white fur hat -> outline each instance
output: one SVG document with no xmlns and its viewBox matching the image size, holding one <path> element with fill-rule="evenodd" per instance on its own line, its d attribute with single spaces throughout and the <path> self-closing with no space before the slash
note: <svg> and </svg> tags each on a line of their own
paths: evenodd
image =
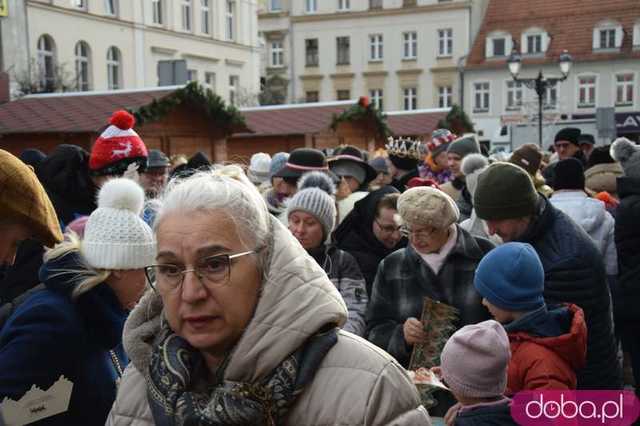
<svg viewBox="0 0 640 426">
<path fill-rule="evenodd" d="M 471 195 L 473 195 L 477 186 L 478 177 L 482 171 L 484 171 L 489 164 L 488 159 L 481 154 L 469 154 L 462 160 L 461 167 L 462 172 L 465 176 L 467 187 Z"/>
<path fill-rule="evenodd" d="M 414 187 L 404 192 L 398 199 L 398 211 L 404 223 L 417 224 L 427 226 L 431 226 L 437 229 L 444 229 L 458 221 L 460 215 L 459 210 L 454 201 L 445 193 L 438 189 L 430 187 Z"/>
<path fill-rule="evenodd" d="M 253 184 L 259 185 L 269 180 L 269 176 L 271 161 L 271 157 L 269 154 L 260 152 L 255 154 L 251 158 L 250 163 L 247 175 Z"/>
<path fill-rule="evenodd" d="M 90 216 L 85 226 L 84 236 L 81 246 L 81 253 L 91 267 L 98 269 L 115 270 L 123 270 L 140 269 L 153 263 L 155 256 L 155 243 L 152 230 L 140 217 L 144 202 L 144 190 L 133 180 L 123 178 L 108 180 L 102 187 L 98 196 L 98 207 Z"/>
<path fill-rule="evenodd" d="M 640 178 L 640 147 L 626 138 L 621 137 L 614 141 L 610 149 L 610 154 L 612 158 L 620 163 L 624 171 L 625 176 L 636 178 Z"/>
</svg>

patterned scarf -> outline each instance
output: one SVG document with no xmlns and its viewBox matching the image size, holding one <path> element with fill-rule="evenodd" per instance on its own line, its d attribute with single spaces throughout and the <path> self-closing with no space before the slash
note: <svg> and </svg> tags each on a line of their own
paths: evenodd
<svg viewBox="0 0 640 426">
<path fill-rule="evenodd" d="M 185 340 L 173 333 L 163 321 L 162 328 L 154 343 L 147 377 L 148 399 L 156 426 L 212 426 L 219 425 L 244 426 L 279 425 L 283 423 L 288 410 L 305 387 L 313 378 L 317 369 L 325 355 L 337 341 L 336 329 L 313 336 L 299 349 L 287 358 L 269 375 L 257 383 L 248 383 L 229 381 L 223 378 L 228 359 L 224 361 L 218 370 L 213 384 L 203 385 L 202 377 L 207 377 L 207 369 L 200 352 L 189 345 Z"/>
</svg>

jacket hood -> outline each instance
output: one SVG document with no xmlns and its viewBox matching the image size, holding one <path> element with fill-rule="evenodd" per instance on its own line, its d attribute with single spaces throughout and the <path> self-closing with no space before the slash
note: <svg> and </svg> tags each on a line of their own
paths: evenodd
<svg viewBox="0 0 640 426">
<path fill-rule="evenodd" d="M 294 237 L 276 218 L 272 217 L 273 238 L 268 245 L 267 274 L 263 282 L 261 295 L 252 318 L 244 333 L 232 351 L 225 373 L 225 379 L 235 381 L 254 382 L 268 374 L 288 356 L 297 349 L 311 336 L 328 327 L 342 326 L 347 320 L 347 308 L 340 294 L 322 269 L 306 252 Z M 159 329 L 162 310 L 161 296 L 152 291 L 148 291 L 130 315 L 125 325 L 124 336 L 125 349 L 136 368 L 143 373 L 149 365 L 153 339 Z"/>
<path fill-rule="evenodd" d="M 616 178 L 623 176 L 623 169 L 619 163 L 609 163 L 605 164 L 599 164 L 591 167 L 585 171 L 585 179 L 587 188 L 597 192 L 605 191 L 613 194 L 617 193 Z"/>
<path fill-rule="evenodd" d="M 96 192 L 96 188 L 89 176 L 88 169 L 89 153 L 80 147 L 75 145 L 63 144 L 56 147 L 52 153 L 38 166 L 38 175 L 47 190 L 59 194 L 64 194 L 65 198 L 72 200 L 81 201 L 89 199 L 93 199 Z"/>
<path fill-rule="evenodd" d="M 86 321 L 90 329 L 96 331 L 92 337 L 98 344 L 106 350 L 112 349 L 120 343 L 127 312 L 121 305 L 116 295 L 106 283 L 100 283 L 81 295 L 73 302 L 82 318 Z M 40 269 L 39 274 L 40 281 L 44 283 L 46 288 L 67 298 L 72 301 L 72 293 L 82 277 L 82 271 L 86 268 L 78 252 L 70 252 L 70 253 L 44 263 Z"/>
<path fill-rule="evenodd" d="M 518 321 L 507 325 L 506 328 L 511 342 L 523 343 L 528 342 L 533 342 L 545 347 L 559 355 L 575 370 L 581 369 L 586 363 L 587 330 L 583 310 L 576 305 L 570 304 L 551 308 L 542 315 L 525 316 Z"/>
<path fill-rule="evenodd" d="M 550 200 L 553 205 L 561 210 L 579 224 L 590 235 L 605 222 L 606 209 L 604 203 L 596 199 L 589 198 L 584 191 L 567 191 L 565 192 L 555 192 Z"/>
</svg>

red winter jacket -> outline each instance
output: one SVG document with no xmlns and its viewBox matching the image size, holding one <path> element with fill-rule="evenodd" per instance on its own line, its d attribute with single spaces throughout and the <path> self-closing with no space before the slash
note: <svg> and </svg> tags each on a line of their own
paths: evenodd
<svg viewBox="0 0 640 426">
<path fill-rule="evenodd" d="M 536 337 L 526 332 L 520 332 L 508 333 L 512 355 L 508 368 L 508 376 L 507 395 L 511 395 L 524 390 L 539 390 L 544 389 L 563 390 L 576 388 L 576 370 L 584 367 L 586 360 L 587 329 L 582 309 L 575 305 L 565 305 L 573 315 L 570 328 L 567 333 L 554 337 Z"/>
</svg>

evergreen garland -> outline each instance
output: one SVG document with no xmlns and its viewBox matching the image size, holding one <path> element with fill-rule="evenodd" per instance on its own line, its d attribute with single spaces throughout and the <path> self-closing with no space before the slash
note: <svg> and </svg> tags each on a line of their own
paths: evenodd
<svg viewBox="0 0 640 426">
<path fill-rule="evenodd" d="M 343 122 L 350 122 L 362 120 L 371 119 L 374 121 L 376 128 L 376 133 L 381 137 L 385 138 L 391 135 L 391 131 L 386 122 L 386 115 L 372 105 L 367 97 L 361 97 L 357 103 L 351 107 L 345 110 L 339 115 L 334 113 L 332 117 L 332 121 L 330 126 L 335 132 L 339 124 Z"/>
<path fill-rule="evenodd" d="M 437 128 L 443 128 L 449 130 L 455 134 L 460 135 L 467 133 L 475 133 L 473 124 L 464 110 L 458 105 L 453 105 L 445 118 L 440 120 L 437 124 Z"/>
<path fill-rule="evenodd" d="M 159 121 L 181 104 L 186 104 L 204 113 L 206 117 L 212 120 L 216 126 L 220 127 L 226 135 L 233 133 L 235 129 L 242 128 L 246 126 L 244 117 L 235 107 L 226 105 L 223 99 L 210 90 L 203 87 L 196 82 L 191 82 L 185 86 L 160 99 L 155 99 L 149 104 L 141 107 L 136 110 L 129 110 L 134 116 L 138 124 Z"/>
</svg>

